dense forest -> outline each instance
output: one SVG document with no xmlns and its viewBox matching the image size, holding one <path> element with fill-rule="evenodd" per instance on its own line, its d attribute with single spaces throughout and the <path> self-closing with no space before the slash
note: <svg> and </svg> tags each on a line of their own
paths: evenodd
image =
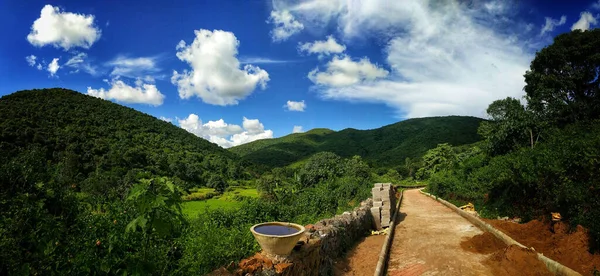
<svg viewBox="0 0 600 276">
<path fill-rule="evenodd" d="M 0 98 L 0 265 L 0 274 L 160 274 L 202 274 L 247 256 L 259 250 L 248 228 L 253 224 L 266 221 L 291 221 L 307 224 L 352 208 L 368 195 L 375 176 L 360 156 L 345 159 L 332 153 L 323 152 L 305 160 L 305 165 L 297 170 L 278 168 L 258 176 L 251 164 L 237 162 L 236 155 L 169 123 L 126 107 L 65 89 L 45 89 L 17 92 Z M 207 209 L 194 216 L 183 216 L 182 199 L 190 197 L 190 191 L 203 187 L 212 187 L 216 193 L 226 192 L 228 186 L 242 184 L 260 190 L 261 198 L 238 198 L 242 207 L 233 209 Z"/>
<path fill-rule="evenodd" d="M 427 152 L 423 158 L 423 167 L 417 172 L 417 176 L 429 180 L 429 190 L 435 194 L 455 200 L 476 202 L 482 215 L 494 218 L 498 215 L 520 216 L 526 220 L 541 218 L 548 220 L 550 212 L 558 212 L 574 226 L 580 224 L 590 229 L 591 239 L 591 250 L 598 250 L 600 243 L 600 78 L 600 28 L 583 32 L 578 30 L 557 36 L 553 44 L 539 51 L 525 75 L 525 106 L 518 99 L 508 98 L 495 101 L 489 105 L 487 112 L 491 120 L 482 123 L 478 131 L 485 140 L 470 147 L 453 147 L 447 144 L 443 144 Z"/>
<path fill-rule="evenodd" d="M 429 149 L 441 143 L 449 143 L 455 146 L 474 143 L 482 138 L 477 134 L 477 129 L 482 119 L 473 117 L 453 116 L 435 117 L 410 119 L 376 129 L 366 130 L 347 129 L 337 132 L 327 129 L 314 129 L 305 133 L 297 133 L 279 138 L 259 140 L 231 148 L 231 151 L 241 156 L 243 160 L 264 165 L 270 168 L 286 166 L 306 158 L 317 152 L 329 151 L 346 158 L 359 154 L 367 162 L 373 166 L 391 168 L 405 165 L 406 158 L 416 159 L 420 157 Z"/>
</svg>

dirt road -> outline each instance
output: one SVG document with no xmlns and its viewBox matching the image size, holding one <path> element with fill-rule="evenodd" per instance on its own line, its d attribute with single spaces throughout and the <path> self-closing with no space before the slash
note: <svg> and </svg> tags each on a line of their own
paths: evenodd
<svg viewBox="0 0 600 276">
<path fill-rule="evenodd" d="M 453 211 L 434 200 L 423 195 L 417 190 L 405 190 L 403 199 L 396 227 L 388 264 L 388 275 L 392 276 L 409 275 L 493 275 L 492 270 L 484 262 L 488 255 L 466 251 L 461 248 L 461 242 L 476 235 L 483 234 L 481 230 Z"/>
</svg>

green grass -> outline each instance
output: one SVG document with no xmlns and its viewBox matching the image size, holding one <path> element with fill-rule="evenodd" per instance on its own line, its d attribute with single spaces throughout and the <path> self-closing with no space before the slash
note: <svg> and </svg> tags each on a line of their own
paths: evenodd
<svg viewBox="0 0 600 276">
<path fill-rule="evenodd" d="M 235 200 L 235 196 L 246 197 L 253 197 L 255 198 L 259 196 L 258 191 L 254 188 L 237 187 L 232 191 L 225 192 L 223 195 L 206 200 L 198 201 L 187 201 L 182 204 L 182 210 L 184 215 L 189 217 L 193 217 L 203 212 L 208 209 L 217 209 L 232 210 L 240 207 L 242 203 Z M 213 189 L 203 188 L 207 190 L 213 191 Z"/>
<path fill-rule="evenodd" d="M 191 193 L 190 192 L 190 196 L 207 195 L 205 194 L 211 193 L 215 191 L 213 188 L 196 188 L 198 189 L 193 189 Z"/>
<path fill-rule="evenodd" d="M 236 201 L 232 200 L 226 200 L 214 198 L 209 200 L 197 201 L 187 201 L 182 204 L 182 210 L 184 215 L 189 217 L 193 217 L 199 214 L 204 212 L 208 209 L 218 209 L 231 210 L 239 208 L 241 206 L 241 202 Z"/>
</svg>

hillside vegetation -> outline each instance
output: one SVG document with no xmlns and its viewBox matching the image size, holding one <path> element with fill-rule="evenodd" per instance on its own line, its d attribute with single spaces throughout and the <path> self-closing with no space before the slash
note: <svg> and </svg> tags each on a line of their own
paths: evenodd
<svg viewBox="0 0 600 276">
<path fill-rule="evenodd" d="M 319 152 L 332 152 L 342 157 L 350 157 L 358 155 L 374 166 L 390 167 L 404 164 L 406 158 L 418 158 L 428 150 L 442 143 L 449 143 L 455 146 L 474 143 L 481 139 L 477 133 L 477 129 L 482 119 L 473 117 L 455 116 L 410 119 L 376 129 L 368 130 L 347 129 L 337 132 L 326 129 L 314 129 L 305 133 L 292 134 L 284 137 L 257 141 L 231 148 L 232 152 L 241 156 L 243 160 L 272 167 L 279 167 L 291 164 Z"/>
<path fill-rule="evenodd" d="M 65 89 L 45 89 L 17 92 L 0 98 L 0 275 L 51 275 L 55 274 L 80 275 L 201 275 L 250 255 L 260 249 L 248 230 L 252 224 L 268 221 L 288 221 L 306 224 L 350 209 L 368 196 L 372 183 L 370 168 L 360 158 L 344 159 L 331 153 L 324 153 L 306 161 L 306 165 L 298 171 L 276 170 L 259 178 L 238 162 L 238 156 L 171 124 L 126 107 Z M 233 183 L 243 183 L 251 187 L 227 187 Z M 210 191 L 212 198 L 193 191 Z M 252 185 L 258 186 L 260 193 Z"/>
<path fill-rule="evenodd" d="M 184 186 L 203 186 L 214 174 L 230 179 L 242 177 L 242 169 L 235 160 L 235 156 L 227 151 L 178 127 L 132 109 L 66 89 L 44 89 L 18 92 L 0 98 L 0 163 L 3 167 L 2 183 L 14 183 L 27 169 L 31 179 L 35 175 L 37 181 L 47 181 L 56 176 L 55 180 L 65 184 L 77 184 L 77 189 L 94 194 L 106 192 L 115 188 L 124 189 L 133 182 L 136 174 L 141 171 L 155 175 L 177 177 Z"/>
</svg>

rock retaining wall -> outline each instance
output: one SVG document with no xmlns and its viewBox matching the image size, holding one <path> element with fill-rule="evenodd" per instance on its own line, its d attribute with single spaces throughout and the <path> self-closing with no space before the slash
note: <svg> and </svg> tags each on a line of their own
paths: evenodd
<svg viewBox="0 0 600 276">
<path fill-rule="evenodd" d="M 362 237 L 366 236 L 372 228 L 373 218 L 370 211 L 373 204 L 372 199 L 367 199 L 351 212 L 346 212 L 333 218 L 321 220 L 313 225 L 307 225 L 305 235 L 299 240 L 305 244 L 296 247 L 288 258 L 269 256 L 263 253 L 257 253 L 252 257 L 242 260 L 237 267 L 223 268 L 212 273 L 212 275 L 333 275 L 334 260 L 340 257 Z"/>
</svg>

